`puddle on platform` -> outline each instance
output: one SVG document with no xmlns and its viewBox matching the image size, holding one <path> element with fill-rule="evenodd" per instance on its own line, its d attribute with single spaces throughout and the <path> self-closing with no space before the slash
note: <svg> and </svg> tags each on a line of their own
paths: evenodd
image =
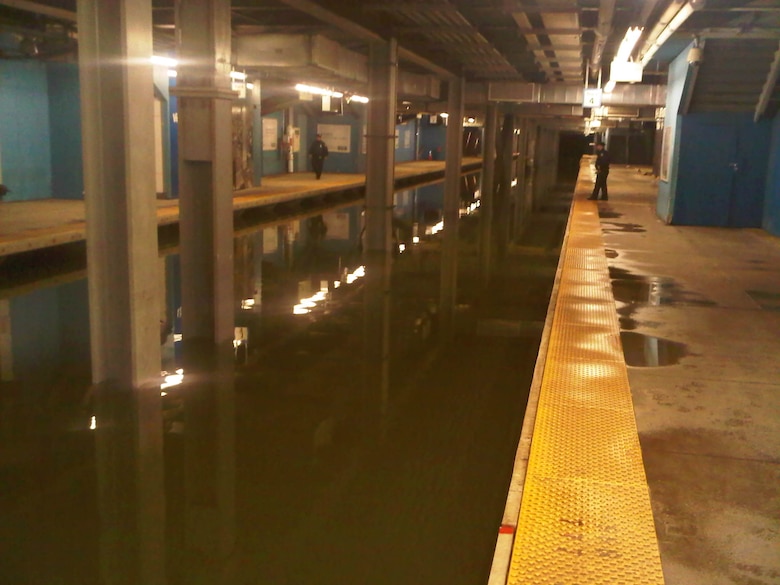
<svg viewBox="0 0 780 585">
<path fill-rule="evenodd" d="M 605 234 L 624 233 L 643 233 L 647 231 L 642 225 L 631 223 L 609 222 L 603 222 L 604 226 L 612 226 L 610 227 L 606 227 L 602 230 Z"/>
<path fill-rule="evenodd" d="M 638 275 L 612 265 L 609 269 L 612 287 L 622 330 L 636 330 L 637 322 L 633 319 L 633 315 L 640 306 L 657 306 L 668 305 L 709 307 L 716 306 L 716 303 L 701 296 L 684 290 L 670 277 Z"/>
<path fill-rule="evenodd" d="M 654 367 L 674 365 L 678 364 L 682 358 L 688 355 L 687 346 L 681 343 L 661 338 L 646 335 L 634 332 L 628 332 L 622 331 L 621 338 L 626 364 L 635 367 Z"/>
<path fill-rule="evenodd" d="M 776 311 L 780 311 L 780 293 L 778 292 L 763 291 L 757 290 L 748 290 L 747 293 L 763 310 Z"/>
<path fill-rule="evenodd" d="M 606 257 L 612 259 L 616 258 L 620 255 L 619 254 L 616 250 L 610 249 L 605 249 L 605 253 Z"/>
</svg>

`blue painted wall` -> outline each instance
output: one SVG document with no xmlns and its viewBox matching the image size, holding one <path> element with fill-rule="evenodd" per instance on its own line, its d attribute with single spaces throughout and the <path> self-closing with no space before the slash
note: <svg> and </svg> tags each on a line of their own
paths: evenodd
<svg viewBox="0 0 780 585">
<path fill-rule="evenodd" d="M 81 126 L 80 87 L 78 66 L 74 63 L 48 63 L 47 69 L 52 184 L 52 196 L 56 198 L 69 199 L 83 199 L 83 180 Z"/>
<path fill-rule="evenodd" d="M 52 181 L 48 87 L 46 65 L 36 61 L 0 61 L 0 148 L 0 167 L 2 171 L 2 181 L 12 192 L 6 197 L 6 201 L 43 199 L 51 197 Z"/>
<path fill-rule="evenodd" d="M 302 152 L 305 157 L 305 167 L 302 171 L 311 171 L 311 164 L 307 155 L 309 146 L 316 137 L 318 124 L 337 125 L 345 125 L 350 127 L 350 152 L 339 152 L 334 145 L 328 143 L 329 155 L 324 164 L 324 173 L 358 173 L 364 168 L 363 161 L 364 155 L 362 151 L 364 118 L 363 113 L 363 107 L 359 105 L 352 105 L 343 115 L 323 114 L 318 113 L 308 117 L 308 127 L 305 135 L 303 126 L 301 130 L 303 136 L 307 136 L 302 145 Z"/>
<path fill-rule="evenodd" d="M 434 160 L 444 160 L 446 155 L 446 126 L 443 124 L 431 124 L 428 116 L 424 114 L 420 121 L 419 133 L 419 150 L 420 154 L 419 159 L 427 159 L 430 157 Z"/>
<path fill-rule="evenodd" d="M 403 162 L 416 160 L 417 150 L 417 120 L 415 119 L 396 126 L 397 146 L 395 153 L 396 162 Z"/>
<path fill-rule="evenodd" d="M 776 236 L 780 236 L 780 115 L 774 119 L 772 126 L 772 138 L 768 164 L 768 171 L 766 185 L 765 202 L 763 222 L 764 229 Z"/>
</svg>

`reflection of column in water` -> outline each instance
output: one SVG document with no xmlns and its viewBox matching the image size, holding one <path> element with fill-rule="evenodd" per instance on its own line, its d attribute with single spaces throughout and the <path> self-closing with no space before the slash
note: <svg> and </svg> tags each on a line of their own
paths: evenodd
<svg viewBox="0 0 780 585">
<path fill-rule="evenodd" d="M 10 381 L 14 379 L 13 368 L 13 351 L 11 325 L 10 299 L 0 299 L 0 381 Z"/>
<path fill-rule="evenodd" d="M 649 367 L 657 367 L 660 363 L 660 353 L 659 340 L 657 337 L 647 336 L 645 338 L 644 352 L 645 358 L 645 365 Z"/>
<path fill-rule="evenodd" d="M 101 582 L 110 585 L 160 585 L 166 582 L 165 522 L 166 512 L 163 475 L 162 422 L 161 398 L 159 385 L 134 389 L 122 388 L 106 383 L 96 388 L 94 421 L 100 524 L 100 564 Z"/>
<path fill-rule="evenodd" d="M 179 390 L 183 399 L 183 471 L 178 478 L 180 484 L 172 488 L 172 493 L 182 495 L 178 512 L 180 523 L 176 528 L 179 542 L 183 543 L 183 548 L 177 556 L 175 570 L 184 582 L 190 584 L 223 583 L 235 548 L 235 412 L 233 370 L 233 346 L 227 346 L 217 349 L 207 343 L 185 341 L 185 379 Z"/>
</svg>

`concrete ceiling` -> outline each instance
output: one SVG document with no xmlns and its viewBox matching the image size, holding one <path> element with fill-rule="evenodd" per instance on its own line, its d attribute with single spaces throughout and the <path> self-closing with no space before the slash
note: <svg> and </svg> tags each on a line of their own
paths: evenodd
<svg viewBox="0 0 780 585">
<path fill-rule="evenodd" d="M 601 71 L 606 78 L 611 60 L 628 26 L 643 26 L 645 31 L 637 46 L 641 48 L 648 36 L 681 8 L 687 0 L 232 0 L 233 28 L 235 36 L 289 35 L 318 36 L 334 41 L 347 50 L 365 56 L 369 42 L 393 36 L 399 40 L 401 68 L 410 73 L 434 75 L 442 79 L 460 74 L 472 82 L 504 82 L 509 81 L 572 85 L 582 84 L 587 70 L 593 82 Z M 696 35 L 706 38 L 780 38 L 780 0 L 692 0 L 697 9 L 645 69 L 644 83 L 662 83 L 667 63 Z M 75 0 L 0 0 L 0 32 L 21 40 L 16 50 L 7 43 L 0 45 L 0 58 L 60 58 L 75 49 Z M 174 52 L 174 0 L 152 0 L 156 52 Z M 264 73 L 272 80 L 278 75 L 278 70 Z"/>
</svg>

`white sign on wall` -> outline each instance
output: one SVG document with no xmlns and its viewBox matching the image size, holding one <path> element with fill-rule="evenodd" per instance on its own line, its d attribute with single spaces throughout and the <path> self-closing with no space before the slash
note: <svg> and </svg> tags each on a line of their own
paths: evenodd
<svg viewBox="0 0 780 585">
<path fill-rule="evenodd" d="M 334 153 L 351 153 L 351 126 L 344 124 L 318 124 L 317 129 L 317 133 L 322 135 L 322 139 L 328 147 L 329 152 Z"/>
<path fill-rule="evenodd" d="M 262 151 L 272 151 L 277 150 L 278 132 L 278 120 L 274 118 L 262 118 Z"/>
</svg>

